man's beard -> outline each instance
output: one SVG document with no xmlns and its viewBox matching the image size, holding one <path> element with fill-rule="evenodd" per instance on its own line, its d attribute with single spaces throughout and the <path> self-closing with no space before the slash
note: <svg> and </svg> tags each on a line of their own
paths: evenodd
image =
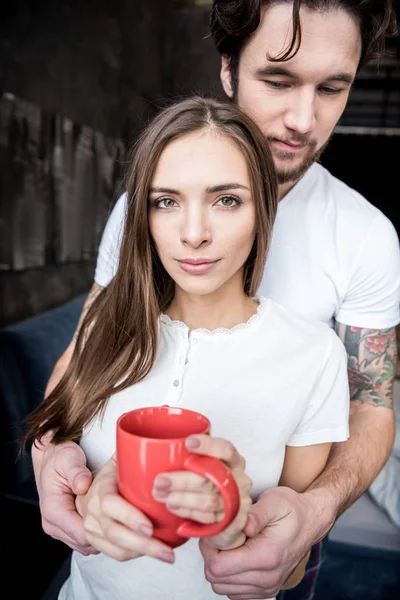
<svg viewBox="0 0 400 600">
<path fill-rule="evenodd" d="M 280 168 L 276 164 L 276 169 L 279 186 L 280 185 L 299 180 L 308 170 L 312 165 L 313 163 L 318 161 L 321 155 L 329 143 L 329 139 L 322 147 L 316 150 L 316 143 L 311 143 L 306 156 L 300 164 L 292 168 L 289 166 L 285 168 Z M 292 153 L 281 151 L 275 149 L 273 153 L 276 153 L 278 158 L 287 159 L 293 158 Z M 267 137 L 268 141 L 275 139 L 272 137 Z"/>
</svg>

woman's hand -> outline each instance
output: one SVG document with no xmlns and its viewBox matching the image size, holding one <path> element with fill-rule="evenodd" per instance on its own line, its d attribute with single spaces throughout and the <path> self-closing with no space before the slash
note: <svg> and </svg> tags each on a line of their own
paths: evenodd
<svg viewBox="0 0 400 600">
<path fill-rule="evenodd" d="M 224 515 L 224 502 L 216 487 L 208 480 L 199 475 L 189 471 L 175 471 L 159 474 L 155 480 L 153 488 L 153 497 L 158 501 L 166 504 L 169 511 L 176 515 L 203 523 L 209 524 L 221 521 Z M 198 454 L 212 456 L 220 459 L 229 467 L 237 483 L 240 495 L 240 507 L 237 515 L 230 525 L 218 535 L 206 539 L 208 543 L 219 549 L 230 549 L 242 545 L 246 539 L 244 532 L 249 510 L 252 503 L 249 493 L 252 485 L 250 478 L 245 474 L 245 461 L 232 444 L 226 440 L 205 435 L 194 435 L 187 438 L 186 445 L 191 452 Z"/>
<path fill-rule="evenodd" d="M 153 529 L 151 521 L 140 511 L 123 498 L 118 491 L 115 455 L 102 468 L 93 474 L 93 481 L 86 495 L 76 497 L 76 509 L 82 517 L 87 541 L 95 549 L 119 561 L 125 561 L 145 555 L 170 563 L 174 562 L 174 553 L 167 545 L 152 537 Z"/>
</svg>

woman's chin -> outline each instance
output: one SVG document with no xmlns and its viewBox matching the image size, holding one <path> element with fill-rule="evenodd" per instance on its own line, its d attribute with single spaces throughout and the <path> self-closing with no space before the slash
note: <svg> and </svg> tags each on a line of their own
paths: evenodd
<svg viewBox="0 0 400 600">
<path fill-rule="evenodd" d="M 206 278 L 202 278 L 198 277 L 197 280 L 189 281 L 185 278 L 185 281 L 175 281 L 180 290 L 186 294 L 191 295 L 205 296 L 213 293 L 220 289 L 223 284 L 222 282 L 215 282 L 207 281 Z"/>
</svg>

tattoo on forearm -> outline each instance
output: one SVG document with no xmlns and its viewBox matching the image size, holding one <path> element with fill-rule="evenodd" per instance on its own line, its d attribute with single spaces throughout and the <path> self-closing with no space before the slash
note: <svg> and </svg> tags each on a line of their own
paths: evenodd
<svg viewBox="0 0 400 600">
<path fill-rule="evenodd" d="M 86 299 L 79 321 L 78 325 L 73 336 L 73 340 L 76 341 L 78 337 L 82 323 L 90 307 L 96 298 L 101 292 L 104 288 L 98 285 L 99 284 L 94 284 L 90 290 Z"/>
<path fill-rule="evenodd" d="M 336 327 L 336 331 L 346 348 L 348 356 L 348 371 L 351 400 L 376 406 L 392 408 L 393 400 L 393 386 L 397 355 L 397 345 L 395 328 L 379 330 L 364 329 L 345 325 L 338 323 Z"/>
</svg>

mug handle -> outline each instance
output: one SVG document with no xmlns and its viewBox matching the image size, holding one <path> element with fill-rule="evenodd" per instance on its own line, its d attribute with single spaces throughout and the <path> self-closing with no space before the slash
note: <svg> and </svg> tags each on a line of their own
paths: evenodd
<svg viewBox="0 0 400 600">
<path fill-rule="evenodd" d="M 177 530 L 177 534 L 183 537 L 206 537 L 216 535 L 226 528 L 233 520 L 236 516 L 238 512 L 240 504 L 240 496 L 237 484 L 229 468 L 220 460 L 216 458 L 203 455 L 198 455 L 192 454 L 186 460 L 184 466 L 185 469 L 201 475 L 211 481 L 219 491 L 223 499 L 225 507 L 225 512 L 223 520 L 217 523 L 211 524 L 203 524 L 189 519 L 184 521 Z"/>
</svg>

